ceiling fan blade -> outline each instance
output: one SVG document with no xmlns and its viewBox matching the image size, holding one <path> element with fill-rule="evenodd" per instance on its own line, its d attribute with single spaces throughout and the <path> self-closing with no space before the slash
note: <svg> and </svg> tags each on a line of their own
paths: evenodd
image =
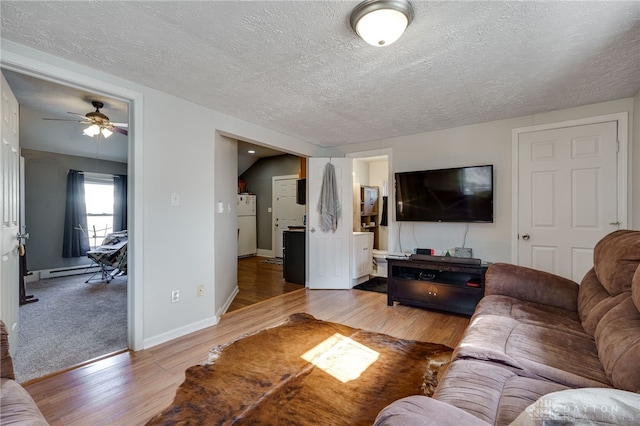
<svg viewBox="0 0 640 426">
<path fill-rule="evenodd" d="M 92 123 L 86 120 L 79 120 L 69 119 L 51 118 L 43 118 L 43 120 L 56 121 L 57 121 L 76 122 L 81 123 L 91 124 Z"/>
<path fill-rule="evenodd" d="M 66 112 L 69 114 L 78 116 L 86 120 L 87 118 L 85 114 L 83 114 L 72 112 Z"/>
<path fill-rule="evenodd" d="M 118 133 L 122 134 L 126 136 L 128 135 L 128 131 L 124 129 L 122 129 L 118 127 L 112 126 L 114 127 L 110 127 L 110 131 L 111 130 Z"/>
<path fill-rule="evenodd" d="M 109 123 L 113 126 L 124 127 L 128 127 L 128 123 L 121 122 L 123 123 L 115 122 L 111 122 Z"/>
</svg>

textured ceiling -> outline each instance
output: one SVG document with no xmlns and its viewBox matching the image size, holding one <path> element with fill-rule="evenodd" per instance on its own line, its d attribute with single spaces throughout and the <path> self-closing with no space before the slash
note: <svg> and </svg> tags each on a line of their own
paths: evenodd
<svg viewBox="0 0 640 426">
<path fill-rule="evenodd" d="M 320 146 L 332 146 L 404 135 L 542 112 L 632 96 L 640 89 L 640 2 L 578 2 L 558 1 L 536 2 L 412 2 L 417 15 L 405 34 L 393 45 L 383 48 L 371 47 L 355 35 L 349 25 L 349 14 L 358 1 L 330 1 L 80 2 L 15 2 L 4 0 L 0 3 L 2 37 L 154 88 Z"/>
</svg>

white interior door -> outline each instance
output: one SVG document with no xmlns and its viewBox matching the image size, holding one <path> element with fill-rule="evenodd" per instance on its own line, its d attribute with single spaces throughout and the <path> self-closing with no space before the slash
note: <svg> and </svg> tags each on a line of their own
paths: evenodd
<svg viewBox="0 0 640 426">
<path fill-rule="evenodd" d="M 288 177 L 284 178 L 274 177 L 274 209 L 275 247 L 275 251 L 276 257 L 283 257 L 283 232 L 290 226 L 303 226 L 303 217 L 305 213 L 305 206 L 296 203 L 297 183 L 297 177 L 292 178 Z"/>
<path fill-rule="evenodd" d="M 17 235 L 19 230 L 19 109 L 17 101 L 3 75 L 1 84 L 0 131 L 1 136 L 0 157 L 1 170 L 0 175 L 0 195 L 2 202 L 1 221 L 1 230 L 0 289 L 0 317 L 5 323 L 9 330 L 9 347 L 13 353 L 17 347 L 19 330 L 18 326 L 19 312 L 19 264 Z"/>
<path fill-rule="evenodd" d="M 521 265 L 554 273 L 580 282 L 584 275 L 593 265 L 593 247 L 603 236 L 617 229 L 619 225 L 617 179 L 617 121 L 522 133 L 518 138 L 518 258 Z"/>
<path fill-rule="evenodd" d="M 352 160 L 347 158 L 310 158 L 307 176 L 307 180 L 309 193 L 307 198 L 308 210 L 307 231 L 308 239 L 308 286 L 312 289 L 351 289 L 351 252 L 350 248 L 352 232 Z M 325 166 L 330 161 L 334 165 L 341 209 L 341 214 L 336 231 L 322 232 L 320 217 L 317 209 Z"/>
</svg>

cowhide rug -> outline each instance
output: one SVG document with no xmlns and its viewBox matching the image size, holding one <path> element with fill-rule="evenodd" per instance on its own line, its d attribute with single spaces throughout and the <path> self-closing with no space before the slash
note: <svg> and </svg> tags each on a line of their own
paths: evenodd
<svg viewBox="0 0 640 426">
<path fill-rule="evenodd" d="M 212 350 L 209 364 L 191 367 L 186 370 L 186 379 L 179 388 L 171 406 L 149 421 L 146 425 L 227 425 L 231 424 L 290 425 L 357 425 L 372 424 L 379 411 L 391 402 L 406 396 L 420 394 L 430 395 L 435 387 L 439 368 L 450 361 L 452 350 L 445 345 L 398 339 L 387 335 L 360 330 L 344 325 L 318 320 L 308 314 L 300 313 L 291 316 L 281 325 L 258 332 Z"/>
</svg>

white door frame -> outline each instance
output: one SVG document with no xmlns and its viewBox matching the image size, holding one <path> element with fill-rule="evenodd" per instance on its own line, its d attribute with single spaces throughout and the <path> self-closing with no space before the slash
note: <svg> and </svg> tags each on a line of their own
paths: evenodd
<svg viewBox="0 0 640 426">
<path fill-rule="evenodd" d="M 276 204 L 276 181 L 280 180 L 299 179 L 299 177 L 296 173 L 296 175 L 292 175 L 272 176 L 272 199 L 271 203 L 272 209 L 271 223 L 272 229 L 272 243 L 271 256 L 275 256 L 277 252 L 276 247 L 276 224 L 275 220 L 276 214 L 275 208 Z"/>
<path fill-rule="evenodd" d="M 512 129 L 512 203 L 512 236 L 516 241 L 519 230 L 519 195 L 518 191 L 519 185 L 519 134 L 540 131 L 608 122 L 617 121 L 617 128 L 618 148 L 617 159 L 618 221 L 620 222 L 619 229 L 630 229 L 631 224 L 628 219 L 628 146 L 628 112 L 621 112 L 612 114 L 538 125 Z M 516 265 L 520 262 L 517 242 L 512 242 L 511 249 L 511 262 Z"/>
<path fill-rule="evenodd" d="M 26 75 L 63 85 L 102 94 L 129 102 L 129 125 L 128 171 L 129 181 L 128 204 L 129 244 L 128 252 L 129 263 L 127 291 L 128 299 L 128 348 L 138 351 L 143 349 L 143 268 L 136 265 L 142 265 L 143 253 L 143 143 L 144 100 L 142 93 L 106 82 L 97 78 L 31 58 L 9 50 L 4 50 L 0 62 L 1 67 Z"/>
</svg>

